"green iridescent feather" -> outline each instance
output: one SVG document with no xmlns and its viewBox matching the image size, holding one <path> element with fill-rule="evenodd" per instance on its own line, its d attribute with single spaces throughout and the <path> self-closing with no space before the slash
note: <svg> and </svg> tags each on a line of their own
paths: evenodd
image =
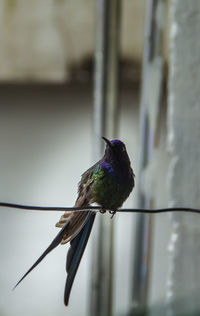
<svg viewBox="0 0 200 316">
<path fill-rule="evenodd" d="M 104 170 L 99 165 L 94 172 L 93 175 L 94 182 L 92 192 L 93 190 L 93 197 L 94 201 L 101 205 L 102 207 L 103 208 L 111 210 L 115 210 L 121 206 L 126 198 L 128 197 L 131 191 L 129 185 L 127 188 L 126 185 L 120 184 L 113 179 L 113 178 L 106 174 Z"/>
</svg>

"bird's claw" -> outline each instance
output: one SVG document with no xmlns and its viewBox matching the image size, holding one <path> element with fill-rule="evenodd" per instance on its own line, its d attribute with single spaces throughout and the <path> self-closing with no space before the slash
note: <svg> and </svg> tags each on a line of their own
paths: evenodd
<svg viewBox="0 0 200 316">
<path fill-rule="evenodd" d="M 116 210 L 112 211 L 114 210 L 109 210 L 109 212 L 111 215 L 111 219 L 112 219 L 114 215 L 115 215 L 117 211 Z M 100 212 L 102 214 L 106 213 L 106 209 L 101 209 Z"/>
<path fill-rule="evenodd" d="M 106 213 L 106 210 L 105 209 L 101 209 L 100 212 L 102 214 Z"/>
<path fill-rule="evenodd" d="M 111 215 L 111 220 L 113 218 L 116 213 L 116 210 L 112 211 L 111 209 L 109 212 Z"/>
</svg>

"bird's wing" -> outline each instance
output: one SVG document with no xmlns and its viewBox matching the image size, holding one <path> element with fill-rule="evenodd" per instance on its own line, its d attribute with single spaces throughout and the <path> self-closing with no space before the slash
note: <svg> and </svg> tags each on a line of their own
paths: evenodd
<svg viewBox="0 0 200 316">
<path fill-rule="evenodd" d="M 68 305 L 69 297 L 75 276 L 81 259 L 85 249 L 93 224 L 96 215 L 97 214 L 93 212 L 89 212 L 89 215 L 85 224 L 83 228 L 82 229 L 70 243 L 70 248 L 67 255 L 66 270 L 68 274 L 67 276 L 64 295 L 64 302 L 66 306 Z"/>
<path fill-rule="evenodd" d="M 86 246 L 93 224 L 96 214 L 97 213 L 89 211 L 87 212 L 77 212 L 73 213 L 70 217 L 70 226 L 73 221 L 76 232 L 72 235 L 72 233 L 67 241 L 70 240 L 70 247 L 67 255 L 67 259 L 66 266 L 67 276 L 64 295 L 64 302 L 67 307 L 71 290 L 77 270 Z M 87 206 L 91 203 L 95 202 L 93 199 L 93 189 L 94 179 L 93 175 L 97 168 L 99 168 L 99 163 L 97 163 L 86 171 L 82 176 L 81 180 L 79 184 L 78 193 L 78 197 L 76 201 L 75 206 Z M 66 242 L 65 235 L 61 243 Z M 68 229 L 67 235 L 69 231 Z"/>
<path fill-rule="evenodd" d="M 86 211 L 82 212 L 72 212 L 69 218 L 68 217 L 69 223 L 68 228 L 65 232 L 61 241 L 61 244 L 64 244 L 74 239 L 76 236 L 81 230 L 85 224 L 89 215 L 89 211 Z"/>
<path fill-rule="evenodd" d="M 80 232 L 87 220 L 89 212 L 85 211 L 83 212 L 66 211 L 61 217 L 59 221 L 56 225 L 56 227 L 62 227 L 69 218 L 70 223 L 67 230 L 66 231 L 60 244 L 64 244 L 74 239 L 76 235 Z M 97 165 L 96 163 L 95 165 L 90 168 L 85 172 L 83 174 L 79 183 L 78 190 L 78 196 L 75 205 L 75 207 L 86 207 L 90 204 L 94 202 L 93 199 L 92 192 L 94 180 L 93 175 L 93 173 Z"/>
</svg>

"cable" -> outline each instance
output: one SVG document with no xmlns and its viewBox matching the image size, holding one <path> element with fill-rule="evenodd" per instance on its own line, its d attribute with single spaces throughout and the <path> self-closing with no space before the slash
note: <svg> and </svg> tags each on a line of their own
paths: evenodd
<svg viewBox="0 0 200 316">
<path fill-rule="evenodd" d="M 102 208 L 99 206 L 79 207 L 57 207 L 37 206 L 24 205 L 12 203 L 0 202 L 0 207 L 4 207 L 21 209 L 26 210 L 47 211 L 85 211 L 92 210 L 97 212 L 101 212 Z M 173 212 L 177 212 L 200 213 L 200 209 L 193 208 L 189 207 L 172 207 L 170 208 L 150 209 L 129 208 L 125 208 L 116 210 L 116 212 L 140 213 L 155 214 L 160 213 Z"/>
</svg>

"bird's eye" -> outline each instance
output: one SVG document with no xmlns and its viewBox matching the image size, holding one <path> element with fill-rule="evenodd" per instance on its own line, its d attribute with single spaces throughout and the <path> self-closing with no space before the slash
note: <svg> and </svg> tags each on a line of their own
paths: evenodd
<svg viewBox="0 0 200 316">
<path fill-rule="evenodd" d="M 124 152 L 126 150 L 124 145 L 123 147 L 122 145 L 122 151 Z"/>
</svg>

